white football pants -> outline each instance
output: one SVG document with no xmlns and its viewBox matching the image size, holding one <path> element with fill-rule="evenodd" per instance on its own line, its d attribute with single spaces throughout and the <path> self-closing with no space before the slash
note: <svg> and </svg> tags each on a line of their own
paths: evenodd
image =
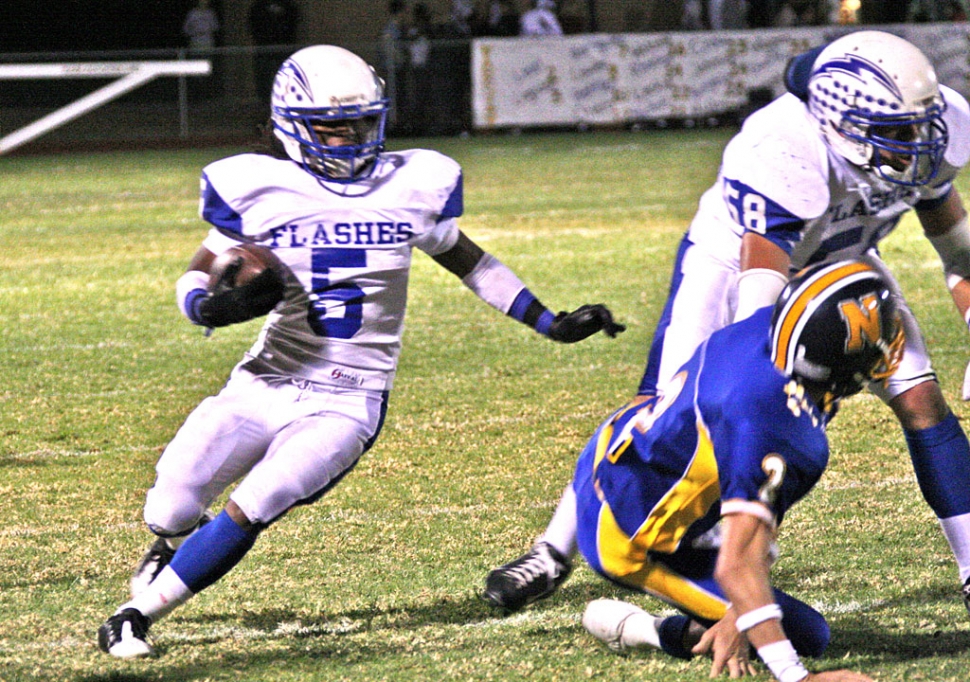
<svg viewBox="0 0 970 682">
<path fill-rule="evenodd" d="M 160 535 L 178 535 L 192 529 L 209 506 L 232 482 L 242 479 L 230 496 L 251 522 L 269 524 L 296 504 L 312 501 L 325 492 L 354 466 L 364 451 L 374 442 L 381 426 L 387 393 L 320 385 L 298 380 L 258 377 L 238 366 L 219 395 L 206 398 L 191 414 L 164 451 L 156 466 L 157 480 L 146 496 L 144 515 L 149 526 Z"/>
</svg>

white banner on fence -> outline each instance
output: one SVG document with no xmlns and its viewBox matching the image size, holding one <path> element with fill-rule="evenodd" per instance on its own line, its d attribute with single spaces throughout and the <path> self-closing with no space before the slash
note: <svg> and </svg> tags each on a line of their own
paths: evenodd
<svg viewBox="0 0 970 682">
<path fill-rule="evenodd" d="M 474 125 L 478 129 L 588 124 L 603 125 L 672 118 L 700 118 L 732 112 L 746 107 L 750 91 L 768 87 L 776 97 L 784 92 L 783 69 L 790 57 L 840 36 L 852 29 L 833 27 L 776 30 L 623 34 L 593 34 L 559 37 L 474 40 L 472 55 Z M 965 23 L 948 24 L 898 25 L 881 28 L 905 37 L 925 51 L 937 69 L 940 81 L 970 96 L 970 27 Z"/>
</svg>

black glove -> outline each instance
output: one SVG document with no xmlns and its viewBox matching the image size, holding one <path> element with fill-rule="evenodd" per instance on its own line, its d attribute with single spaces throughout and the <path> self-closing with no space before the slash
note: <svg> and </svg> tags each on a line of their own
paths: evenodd
<svg viewBox="0 0 970 682">
<path fill-rule="evenodd" d="M 221 327 L 250 320 L 268 314 L 283 298 L 285 285 L 281 277 L 273 270 L 268 268 L 244 285 L 234 288 L 225 288 L 224 284 L 231 284 L 235 277 L 235 273 L 227 273 L 215 288 L 216 292 L 201 300 L 198 306 L 198 317 L 206 327 Z"/>
<path fill-rule="evenodd" d="M 580 341 L 592 335 L 601 330 L 611 338 L 627 329 L 624 325 L 614 322 L 611 312 L 602 304 L 585 305 L 572 312 L 561 312 L 556 315 L 548 331 L 549 338 L 564 343 L 572 343 Z"/>
</svg>

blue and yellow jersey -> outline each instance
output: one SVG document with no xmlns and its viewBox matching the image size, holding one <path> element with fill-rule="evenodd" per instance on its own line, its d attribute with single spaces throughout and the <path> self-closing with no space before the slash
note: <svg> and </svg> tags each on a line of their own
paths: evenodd
<svg viewBox="0 0 970 682">
<path fill-rule="evenodd" d="M 828 462 L 825 418 L 797 384 L 775 369 L 769 357 L 770 307 L 715 333 L 695 353 L 654 402 L 640 399 L 623 406 L 599 427 L 579 459 L 574 485 L 577 494 L 581 549 L 596 569 L 617 580 L 642 570 L 651 561 L 649 554 L 673 554 L 713 527 L 724 511 L 745 511 L 763 517 L 769 523 L 779 523 L 787 510 L 816 484 Z"/>
</svg>

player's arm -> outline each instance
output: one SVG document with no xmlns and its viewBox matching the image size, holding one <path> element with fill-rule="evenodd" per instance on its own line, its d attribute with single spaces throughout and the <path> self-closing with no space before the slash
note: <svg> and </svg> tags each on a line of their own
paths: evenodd
<svg viewBox="0 0 970 682">
<path fill-rule="evenodd" d="M 602 304 L 585 305 L 571 312 L 552 313 L 533 295 L 515 273 L 493 256 L 485 251 L 460 231 L 457 241 L 451 249 L 433 256 L 434 260 L 461 279 L 464 284 L 489 305 L 556 341 L 571 343 L 582 340 L 601 330 L 612 338 L 625 330 L 625 326 L 615 322 L 610 311 Z"/>
<path fill-rule="evenodd" d="M 939 255 L 942 262 L 947 283 L 955 304 L 966 321 L 970 308 L 970 229 L 965 208 L 956 188 L 952 188 L 941 202 L 929 204 L 929 208 L 921 208 L 918 203 L 916 212 L 925 233 Z"/>
<path fill-rule="evenodd" d="M 179 309 L 192 323 L 210 328 L 220 327 L 245 321 L 265 315 L 284 297 L 285 285 L 278 273 L 268 268 L 244 285 L 236 287 L 232 281 L 238 268 L 227 267 L 220 281 L 211 286 L 209 274 L 216 256 L 203 245 L 194 254 L 186 271 L 176 283 L 176 293 Z"/>
<path fill-rule="evenodd" d="M 776 679 L 785 682 L 871 682 L 871 678 L 851 671 L 841 670 L 812 674 L 804 667 L 781 625 L 782 611 L 775 601 L 770 581 L 770 547 L 775 535 L 771 524 L 772 512 L 758 502 L 734 501 L 752 513 L 741 511 L 726 514 L 722 519 L 722 541 L 714 576 L 737 615 L 735 626 L 755 648 Z M 715 647 L 711 677 L 719 676 L 731 652 L 719 652 Z M 730 509 L 732 501 L 725 501 L 724 506 Z"/>
<path fill-rule="evenodd" d="M 734 321 L 745 319 L 761 307 L 773 305 L 787 282 L 790 263 L 790 258 L 785 250 L 764 236 L 755 232 L 749 231 L 743 234 L 740 261 L 740 272 L 738 280 L 738 303 Z"/>
<path fill-rule="evenodd" d="M 966 210 L 956 188 L 951 188 L 941 201 L 917 204 L 916 212 L 925 234 L 937 252 L 942 263 L 947 285 L 954 303 L 965 322 L 970 326 L 970 232 Z M 962 391 L 963 400 L 970 400 L 970 365 L 967 366 Z"/>
</svg>

